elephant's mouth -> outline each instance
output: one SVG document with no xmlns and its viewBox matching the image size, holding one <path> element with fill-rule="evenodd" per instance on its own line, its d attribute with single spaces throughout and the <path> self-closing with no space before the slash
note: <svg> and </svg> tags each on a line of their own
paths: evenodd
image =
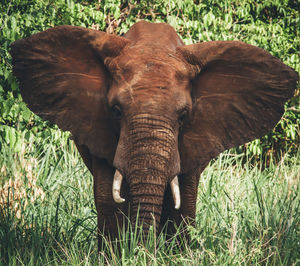
<svg viewBox="0 0 300 266">
<path fill-rule="evenodd" d="M 116 203 L 122 203 L 126 200 L 120 196 L 121 187 L 123 178 L 122 174 L 117 170 L 116 170 L 113 181 L 112 192 L 113 198 Z M 179 185 L 178 176 L 176 176 L 170 181 L 170 185 L 174 201 L 175 209 L 179 209 L 181 204 L 180 191 Z"/>
</svg>

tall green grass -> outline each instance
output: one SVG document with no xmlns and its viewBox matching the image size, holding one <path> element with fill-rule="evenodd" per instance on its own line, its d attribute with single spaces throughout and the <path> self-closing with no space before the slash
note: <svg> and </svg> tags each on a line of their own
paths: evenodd
<svg viewBox="0 0 300 266">
<path fill-rule="evenodd" d="M 180 228 L 176 238 L 170 240 L 167 245 L 163 234 L 157 238 L 151 233 L 146 244 L 139 244 L 139 236 L 135 236 L 135 228 L 120 235 L 120 249 L 114 248 L 115 243 L 106 242 L 102 252 L 97 253 L 96 224 L 96 214 L 93 200 L 92 177 L 84 165 L 72 143 L 65 138 L 61 139 L 60 147 L 55 149 L 57 139 L 49 137 L 39 143 L 22 145 L 21 153 L 12 153 L 8 146 L 3 146 L 0 158 L 0 175 L 2 194 L 10 192 L 6 200 L 0 197 L 0 265 L 93 265 L 97 264 L 122 265 L 245 265 L 253 264 L 294 265 L 299 263 L 300 238 L 299 199 L 300 152 L 292 158 L 287 153 L 277 165 L 270 163 L 267 168 L 262 160 L 254 165 L 247 163 L 242 156 L 226 152 L 208 166 L 202 175 L 199 187 L 196 221 L 196 228 L 189 228 L 191 239 L 189 243 L 183 238 L 179 247 L 176 241 L 181 238 Z M 40 192 L 33 200 L 36 191 Z"/>
</svg>

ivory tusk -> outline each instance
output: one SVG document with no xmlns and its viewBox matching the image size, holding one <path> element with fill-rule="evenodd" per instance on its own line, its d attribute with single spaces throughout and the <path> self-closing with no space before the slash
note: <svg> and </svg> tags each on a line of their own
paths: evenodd
<svg viewBox="0 0 300 266">
<path fill-rule="evenodd" d="M 175 209 L 179 209 L 181 204 L 180 193 L 179 185 L 178 176 L 175 176 L 173 180 L 170 183 L 172 193 L 174 201 L 175 207 Z"/>
<path fill-rule="evenodd" d="M 121 198 L 120 193 L 122 182 L 123 177 L 121 173 L 117 170 L 116 170 L 113 181 L 112 192 L 114 201 L 117 203 L 121 203 L 125 201 L 125 199 L 123 198 Z"/>
</svg>

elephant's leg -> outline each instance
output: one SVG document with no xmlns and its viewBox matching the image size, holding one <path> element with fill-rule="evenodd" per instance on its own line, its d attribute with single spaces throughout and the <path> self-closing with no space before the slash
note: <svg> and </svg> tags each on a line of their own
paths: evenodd
<svg viewBox="0 0 300 266">
<path fill-rule="evenodd" d="M 190 225 L 194 226 L 195 222 L 196 203 L 199 179 L 201 171 L 198 169 L 191 174 L 187 174 L 179 175 L 179 179 L 181 202 L 181 206 L 179 210 L 174 209 L 174 202 L 170 187 L 170 186 L 167 187 L 164 198 L 163 209 L 161 218 L 162 226 L 167 226 L 167 230 L 168 238 L 172 237 L 176 231 L 176 227 L 182 225 L 185 233 L 186 226 Z M 187 233 L 185 236 L 189 239 Z"/>
<path fill-rule="evenodd" d="M 92 166 L 94 179 L 94 191 L 95 203 L 97 211 L 98 218 L 99 248 L 101 248 L 102 242 L 102 236 L 108 236 L 112 240 L 118 237 L 118 229 L 123 227 L 126 223 L 126 219 L 123 214 L 128 215 L 128 186 L 125 180 L 122 185 L 121 194 L 126 200 L 124 203 L 115 203 L 113 199 L 112 192 L 112 186 L 115 169 L 111 166 L 104 160 L 93 156 L 92 162 Z"/>
</svg>

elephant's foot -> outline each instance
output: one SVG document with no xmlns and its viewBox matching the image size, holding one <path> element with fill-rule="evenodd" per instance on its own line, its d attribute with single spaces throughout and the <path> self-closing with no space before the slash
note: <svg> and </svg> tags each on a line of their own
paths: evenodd
<svg viewBox="0 0 300 266">
<path fill-rule="evenodd" d="M 104 247 L 110 242 L 109 244 L 115 246 L 119 247 L 120 242 L 123 240 L 122 232 L 123 234 L 123 229 L 128 227 L 128 219 L 125 214 L 121 214 L 118 210 L 116 213 L 112 215 L 108 215 L 104 216 L 102 215 L 98 215 L 98 249 L 100 250 L 104 250 Z"/>
<path fill-rule="evenodd" d="M 128 205 L 128 200 L 122 203 L 116 203 L 113 198 L 112 192 L 113 182 L 113 178 L 115 173 L 115 169 L 106 162 L 106 160 L 102 160 L 96 157 L 92 157 L 92 164 L 94 180 L 94 195 L 95 203 L 97 211 L 98 219 L 98 237 L 99 249 L 103 249 L 103 245 L 105 244 L 105 241 L 114 241 L 121 238 L 120 232 L 122 232 L 123 226 L 127 227 Z M 128 192 L 129 188 L 125 180 L 122 187 L 121 195 L 127 199 L 128 199 Z"/>
<path fill-rule="evenodd" d="M 182 244 L 182 242 L 190 242 L 190 237 L 188 231 L 188 226 L 195 226 L 195 220 L 196 204 L 198 185 L 200 173 L 200 169 L 197 169 L 193 174 L 185 175 L 179 175 L 179 181 L 181 202 L 181 206 L 179 210 L 174 209 L 174 202 L 170 187 L 169 185 L 165 192 L 164 198 L 163 209 L 161 219 L 161 229 L 165 230 L 167 239 L 168 241 L 172 241 L 175 236 L 177 241 Z"/>
</svg>

